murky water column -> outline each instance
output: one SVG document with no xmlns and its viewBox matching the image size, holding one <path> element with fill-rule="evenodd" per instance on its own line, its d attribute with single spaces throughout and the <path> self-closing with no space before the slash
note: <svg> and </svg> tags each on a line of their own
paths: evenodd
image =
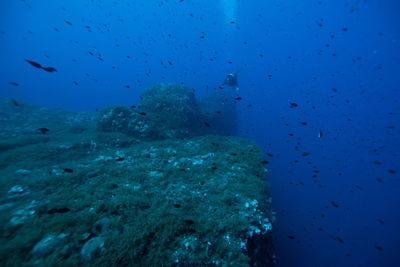
<svg viewBox="0 0 400 267">
<path fill-rule="evenodd" d="M 237 16 L 237 9 L 238 5 L 237 0 L 220 0 L 220 5 L 222 10 L 223 16 L 223 20 L 224 18 L 223 24 L 225 35 L 225 56 L 228 62 L 229 61 L 233 61 L 232 54 L 233 54 L 234 38 L 234 32 Z"/>
</svg>

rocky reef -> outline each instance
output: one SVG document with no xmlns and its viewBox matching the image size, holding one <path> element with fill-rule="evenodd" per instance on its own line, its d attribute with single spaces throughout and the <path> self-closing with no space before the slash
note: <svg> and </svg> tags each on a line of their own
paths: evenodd
<svg viewBox="0 0 400 267">
<path fill-rule="evenodd" d="M 274 266 L 274 216 L 268 191 L 267 172 L 263 164 L 263 153 L 254 142 L 245 139 L 204 134 L 213 128 L 200 126 L 210 120 L 201 101 L 196 100 L 192 89 L 182 85 L 161 84 L 144 91 L 138 108 L 119 106 L 108 107 L 98 113 L 76 113 L 39 107 L 22 103 L 16 105 L 4 98 L 0 102 L 2 137 L 0 145 L 0 263 L 4 266 L 74 266 L 79 265 L 96 266 Z"/>
<path fill-rule="evenodd" d="M 171 138 L 183 138 L 197 136 L 207 134 L 220 134 L 224 133 L 228 135 L 234 134 L 236 122 L 234 100 L 233 95 L 223 92 L 215 93 L 209 97 L 198 100 L 195 97 L 194 90 L 182 84 L 170 83 L 161 83 L 145 90 L 140 97 L 140 102 L 138 107 L 129 107 L 120 105 L 107 107 L 99 112 L 98 121 L 98 130 L 106 132 L 120 132 L 142 140 L 159 140 Z"/>
</svg>

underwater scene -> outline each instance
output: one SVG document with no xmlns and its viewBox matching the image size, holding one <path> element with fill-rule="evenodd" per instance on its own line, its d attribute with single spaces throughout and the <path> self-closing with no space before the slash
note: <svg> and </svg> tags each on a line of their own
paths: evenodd
<svg viewBox="0 0 400 267">
<path fill-rule="evenodd" d="M 110 0 L 1 0 L 0 5 L 0 180 L 0 266 L 400 266 L 400 18 L 400 2 L 393 0 L 291 0 Z"/>
</svg>

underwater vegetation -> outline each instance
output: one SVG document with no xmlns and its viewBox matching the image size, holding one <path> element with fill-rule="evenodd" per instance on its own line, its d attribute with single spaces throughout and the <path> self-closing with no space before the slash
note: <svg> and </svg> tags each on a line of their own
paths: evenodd
<svg viewBox="0 0 400 267">
<path fill-rule="evenodd" d="M 211 121 L 222 120 L 226 122 L 234 119 L 219 113 L 209 113 L 211 105 L 203 106 L 204 100 L 196 100 L 193 90 L 184 85 L 165 83 L 145 89 L 138 107 L 112 106 L 95 113 L 76 113 L 36 106 L 7 99 L 0 100 L 2 139 L 0 143 L 0 233 L 0 261 L 3 266 L 120 266 L 191 266 L 196 265 L 219 266 L 274 266 L 274 231 L 275 220 L 268 189 L 267 172 L 263 163 L 263 153 L 254 142 L 244 139 L 218 135 Z"/>
</svg>

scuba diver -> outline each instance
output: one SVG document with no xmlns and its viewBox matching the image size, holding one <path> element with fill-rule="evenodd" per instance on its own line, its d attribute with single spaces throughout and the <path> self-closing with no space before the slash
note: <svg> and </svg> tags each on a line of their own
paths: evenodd
<svg viewBox="0 0 400 267">
<path fill-rule="evenodd" d="M 233 73 L 229 73 L 226 77 L 225 82 L 224 80 L 223 85 L 226 85 L 235 88 L 235 90 L 239 90 L 239 88 L 237 79 L 237 75 L 241 70 L 240 68 L 239 70 Z"/>
</svg>

